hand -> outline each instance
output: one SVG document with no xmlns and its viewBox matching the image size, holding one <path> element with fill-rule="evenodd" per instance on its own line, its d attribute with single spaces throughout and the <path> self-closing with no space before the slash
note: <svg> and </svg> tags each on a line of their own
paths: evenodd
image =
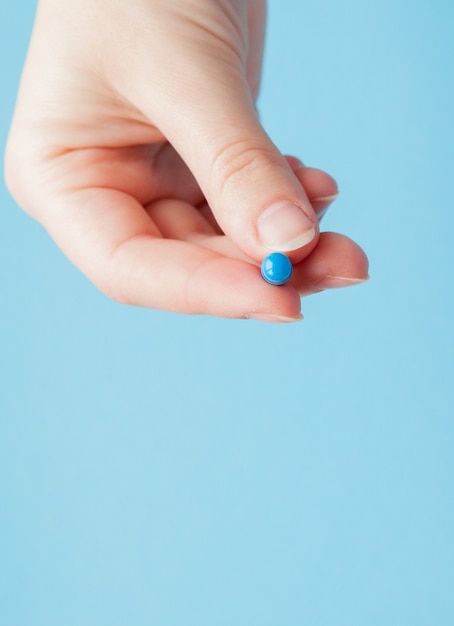
<svg viewBox="0 0 454 626">
<path fill-rule="evenodd" d="M 345 237 L 330 232 L 319 235 L 317 213 L 325 209 L 338 189 L 333 179 L 321 171 L 302 167 L 296 159 L 283 157 L 260 126 L 254 103 L 259 88 L 266 3 L 261 0 L 71 0 L 41 0 L 7 147 L 5 173 L 8 186 L 20 205 L 43 224 L 64 252 L 103 292 L 117 301 L 183 313 L 204 313 L 227 317 L 250 317 L 278 321 L 299 319 L 300 297 L 325 287 L 362 281 L 367 275 L 367 258 L 358 246 Z M 295 264 L 294 279 L 285 287 L 271 287 L 260 277 L 259 263 L 272 249 L 286 252 Z"/>
</svg>

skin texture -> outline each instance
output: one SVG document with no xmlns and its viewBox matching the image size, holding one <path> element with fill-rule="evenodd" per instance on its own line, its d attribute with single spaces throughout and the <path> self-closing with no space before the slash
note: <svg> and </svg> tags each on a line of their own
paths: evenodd
<svg viewBox="0 0 454 626">
<path fill-rule="evenodd" d="M 284 321 L 300 319 L 300 297 L 328 287 L 354 284 L 367 278 L 367 258 L 351 239 L 335 233 L 319 233 L 319 220 L 337 193 L 337 183 L 325 172 L 303 166 L 295 157 L 283 157 L 262 128 L 255 107 L 260 81 L 266 8 L 261 0 L 68 0 L 40 0 L 5 156 L 5 180 L 18 204 L 43 225 L 62 250 L 105 294 L 119 302 L 183 313 Z M 272 287 L 262 280 L 259 267 L 262 258 L 274 249 L 262 236 L 266 208 L 288 201 L 314 235 L 287 251 L 295 266 L 292 281 L 284 287 Z"/>
</svg>

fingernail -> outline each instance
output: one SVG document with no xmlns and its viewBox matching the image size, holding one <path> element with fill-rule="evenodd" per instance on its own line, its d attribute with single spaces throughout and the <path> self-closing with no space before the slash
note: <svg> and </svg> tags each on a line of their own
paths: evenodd
<svg viewBox="0 0 454 626">
<path fill-rule="evenodd" d="M 365 278 L 358 278 L 344 277 L 334 276 L 326 277 L 315 285 L 322 289 L 341 288 L 360 284 L 370 279 L 368 274 Z"/>
<path fill-rule="evenodd" d="M 289 202 L 283 201 L 273 205 L 265 210 L 260 216 L 257 225 L 259 236 L 264 246 L 275 251 L 286 252 L 298 249 L 312 241 L 315 236 L 316 231 L 313 223 L 300 207 Z"/>
<path fill-rule="evenodd" d="M 317 218 L 320 222 L 330 207 L 333 201 L 338 197 L 339 193 L 328 196 L 324 196 L 316 198 L 312 198 L 311 201 L 312 206 L 316 214 Z"/>
<path fill-rule="evenodd" d="M 330 204 L 339 197 L 339 193 L 337 193 L 332 195 L 313 198 L 311 200 L 312 205 L 316 204 L 317 205 L 321 205 Z"/>
<path fill-rule="evenodd" d="M 289 323 L 301 321 L 303 320 L 303 316 L 304 315 L 300 314 L 296 317 L 290 317 L 268 314 L 255 314 L 248 316 L 249 319 L 253 319 L 257 321 L 263 322 L 274 323 Z"/>
</svg>

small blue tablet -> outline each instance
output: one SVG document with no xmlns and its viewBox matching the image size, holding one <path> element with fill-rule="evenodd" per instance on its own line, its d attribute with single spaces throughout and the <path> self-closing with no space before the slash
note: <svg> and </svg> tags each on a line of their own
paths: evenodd
<svg viewBox="0 0 454 626">
<path fill-rule="evenodd" d="M 292 275 L 293 268 L 290 259 L 284 254 L 277 251 L 266 256 L 263 260 L 261 266 L 261 271 L 263 279 L 272 285 L 284 285 L 289 281 Z"/>
</svg>

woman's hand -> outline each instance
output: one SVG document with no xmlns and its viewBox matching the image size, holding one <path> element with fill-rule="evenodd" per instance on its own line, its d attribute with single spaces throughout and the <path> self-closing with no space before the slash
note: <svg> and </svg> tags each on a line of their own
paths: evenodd
<svg viewBox="0 0 454 626">
<path fill-rule="evenodd" d="M 358 282 L 367 277 L 367 259 L 359 247 L 347 238 L 330 232 L 319 235 L 318 218 L 338 192 L 334 179 L 320 171 L 303 167 L 295 158 L 282 156 L 261 127 L 254 104 L 259 87 L 266 3 L 260 0 L 118 0 L 41 0 L 7 147 L 5 173 L 10 190 L 20 205 L 43 224 L 64 252 L 103 292 L 117 301 L 183 313 L 204 313 L 226 317 L 252 317 L 274 321 L 299 319 L 301 296 L 329 287 Z M 286 251 L 295 265 L 292 281 L 284 287 L 272 287 L 263 281 L 258 267 L 262 258 L 272 250 Z"/>
</svg>

